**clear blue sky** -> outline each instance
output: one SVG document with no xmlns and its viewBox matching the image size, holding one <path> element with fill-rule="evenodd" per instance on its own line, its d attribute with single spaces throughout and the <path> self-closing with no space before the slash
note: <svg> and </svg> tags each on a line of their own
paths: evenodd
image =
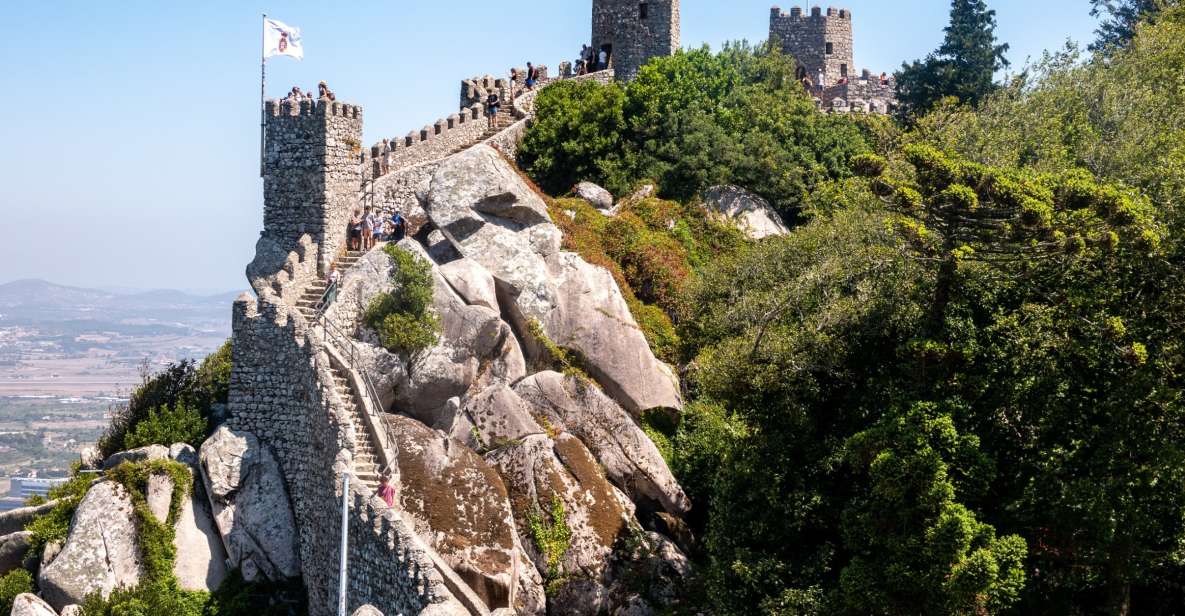
<svg viewBox="0 0 1185 616">
<path fill-rule="evenodd" d="M 30 2 L 0 2 L 0 66 L 6 101 L 0 128 L 0 282 L 34 276 L 69 285 L 226 290 L 247 287 L 243 274 L 262 224 L 258 155 L 260 12 L 302 28 L 307 55 L 303 63 L 282 57 L 269 61 L 268 97 L 278 96 L 294 84 L 306 89 L 325 78 L 341 99 L 365 106 L 366 142 L 406 133 L 456 110 L 460 79 L 535 60 L 551 66 L 574 55 L 589 37 L 591 0 L 541 0 L 421 2 L 275 2 L 269 5 L 227 0 L 182 3 L 138 0 Z M 856 66 L 889 71 L 938 47 L 948 15 L 948 0 L 852 0 L 844 5 L 855 13 Z M 999 13 L 999 37 L 1013 46 L 1009 56 L 1016 67 L 1067 40 L 1088 41 L 1095 24 L 1087 0 L 988 0 Z M 682 0 L 683 46 L 713 45 L 736 39 L 763 40 L 767 35 L 770 0 Z"/>
</svg>

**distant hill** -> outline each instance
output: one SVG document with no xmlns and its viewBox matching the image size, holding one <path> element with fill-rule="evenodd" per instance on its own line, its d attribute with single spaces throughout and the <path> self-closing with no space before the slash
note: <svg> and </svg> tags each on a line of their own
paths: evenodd
<svg viewBox="0 0 1185 616">
<path fill-rule="evenodd" d="M 155 290 L 124 294 L 101 290 L 68 286 L 37 279 L 23 279 L 0 285 L 0 311 L 7 320 L 31 322 L 61 321 L 82 319 L 122 321 L 131 319 L 170 322 L 181 320 L 218 321 L 229 321 L 231 304 L 239 292 L 235 291 L 206 296 L 194 295 L 175 290 Z"/>
</svg>

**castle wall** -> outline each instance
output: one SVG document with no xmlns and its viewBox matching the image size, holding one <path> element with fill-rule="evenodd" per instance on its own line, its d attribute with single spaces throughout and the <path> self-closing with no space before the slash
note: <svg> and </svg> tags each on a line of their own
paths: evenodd
<svg viewBox="0 0 1185 616">
<path fill-rule="evenodd" d="M 329 616 L 336 613 L 339 557 L 342 455 L 348 457 L 357 437 L 347 419 L 339 419 L 334 409 L 343 407 L 334 390 L 327 355 L 294 309 L 245 296 L 235 302 L 233 318 L 234 338 L 228 428 L 250 432 L 274 451 L 281 465 L 298 529 L 302 570 L 312 616 Z M 368 602 L 388 613 L 416 614 L 431 604 L 453 600 L 433 560 L 420 544 L 413 531 L 391 514 L 382 515 L 359 481 L 351 491 L 348 593 L 352 610 Z"/>
<path fill-rule="evenodd" d="M 794 56 L 813 82 L 817 82 L 820 70 L 824 75 L 824 86 L 836 85 L 843 76 L 854 77 L 852 15 L 847 9 L 828 8 L 825 14 L 820 7 L 813 7 L 809 15 L 796 6 L 789 14 L 776 7 L 771 8 L 770 37 L 781 41 L 783 52 Z M 830 42 L 832 54 L 826 53 Z"/>
<path fill-rule="evenodd" d="M 292 250 L 302 235 L 309 234 L 320 248 L 318 267 L 323 274 L 345 244 L 349 218 L 356 205 L 361 179 L 360 159 L 362 131 L 362 108 L 337 102 L 303 100 L 296 104 L 268 101 L 265 106 L 266 140 L 264 190 L 264 233 L 286 250 Z"/>
<path fill-rule="evenodd" d="M 673 55 L 680 48 L 680 0 L 594 0 L 592 22 L 592 46 L 597 54 L 606 44 L 612 47 L 612 65 L 619 80 L 626 81 L 633 79 L 641 66 L 653 57 Z M 644 4 L 647 15 L 642 19 L 641 11 Z"/>
</svg>

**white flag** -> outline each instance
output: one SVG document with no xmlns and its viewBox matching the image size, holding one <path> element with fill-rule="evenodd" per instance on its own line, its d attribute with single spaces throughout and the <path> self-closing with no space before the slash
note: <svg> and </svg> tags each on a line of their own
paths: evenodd
<svg viewBox="0 0 1185 616">
<path fill-rule="evenodd" d="M 303 49 L 300 29 L 291 27 L 281 22 L 270 19 L 264 19 L 264 44 L 263 53 L 264 59 L 279 55 L 289 56 L 299 60 L 303 59 Z"/>
</svg>

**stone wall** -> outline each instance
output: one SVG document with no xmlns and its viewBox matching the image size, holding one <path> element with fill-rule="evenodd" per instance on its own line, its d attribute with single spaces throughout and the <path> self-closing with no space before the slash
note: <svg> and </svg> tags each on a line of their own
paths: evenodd
<svg viewBox="0 0 1185 616">
<path fill-rule="evenodd" d="M 480 104 L 474 104 L 417 131 L 411 132 L 401 139 L 389 140 L 387 153 L 383 151 L 383 143 L 373 145 L 364 159 L 367 179 L 383 177 L 392 171 L 443 158 L 466 146 L 478 142 L 488 129 L 488 121 Z"/>
<path fill-rule="evenodd" d="M 373 605 L 385 614 L 418 614 L 430 605 L 447 605 L 456 608 L 445 613 L 467 613 L 450 592 L 439 569 L 434 565 L 432 556 L 415 534 L 414 530 L 353 475 L 350 484 L 347 571 L 347 615 L 364 605 Z M 340 501 L 343 484 L 341 479 L 343 472 L 348 472 L 349 465 L 340 459 L 335 465 L 338 522 L 333 524 L 335 544 L 340 536 Z M 338 587 L 338 561 L 336 557 L 326 568 L 331 570 L 334 590 Z"/>
<path fill-rule="evenodd" d="M 341 446 L 341 430 L 317 375 L 316 362 L 304 339 L 304 325 L 282 308 L 243 297 L 234 304 L 233 368 L 230 387 L 228 427 L 251 432 L 264 444 L 272 448 L 280 462 L 300 537 L 300 554 L 311 613 L 315 615 L 328 614 L 336 588 L 328 575 L 333 569 L 326 564 L 335 562 L 335 541 L 326 530 L 338 527 L 334 519 L 335 502 L 333 462 Z"/>
<path fill-rule="evenodd" d="M 813 7 L 808 15 L 800 7 L 794 7 L 789 14 L 774 6 L 771 10 L 770 38 L 781 41 L 783 52 L 795 56 L 800 66 L 800 77 L 806 75 L 817 86 L 830 86 L 838 83 L 841 78 L 852 76 L 854 72 L 853 51 L 852 14 L 845 9 L 828 8 L 825 15 L 820 7 Z M 818 84 L 818 76 L 821 71 L 824 77 L 823 84 Z"/>
<path fill-rule="evenodd" d="M 592 20 L 592 46 L 595 54 L 604 49 L 611 51 L 611 64 L 618 79 L 625 81 L 633 79 L 641 66 L 654 57 L 673 55 L 680 48 L 680 0 L 594 0 Z"/>
<path fill-rule="evenodd" d="M 347 222 L 356 204 L 361 178 L 360 160 L 362 131 L 362 111 L 360 107 L 337 102 L 301 100 L 298 105 L 287 102 L 267 101 L 264 111 L 267 137 L 265 155 L 264 200 L 264 233 L 287 251 L 293 249 L 302 235 L 309 234 L 321 250 L 317 260 L 323 274 L 345 243 Z"/>
</svg>

